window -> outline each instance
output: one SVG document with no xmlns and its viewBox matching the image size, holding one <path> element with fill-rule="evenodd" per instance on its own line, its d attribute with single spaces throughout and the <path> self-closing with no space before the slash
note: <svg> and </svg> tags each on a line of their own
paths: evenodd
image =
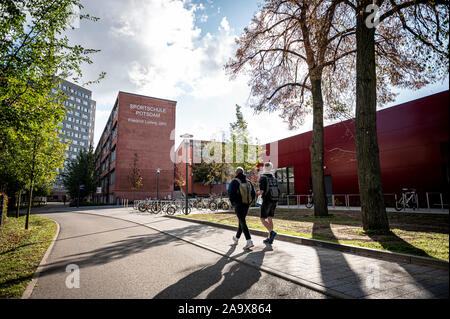
<svg viewBox="0 0 450 319">
<path fill-rule="evenodd" d="M 71 124 L 66 124 L 66 128 L 72 129 L 70 128 L 72 128 Z"/>
<path fill-rule="evenodd" d="M 78 138 L 79 136 L 77 132 L 76 134 L 75 132 L 74 137 Z"/>
<path fill-rule="evenodd" d="M 115 171 L 113 171 L 112 173 L 111 171 L 110 179 L 110 183 L 111 185 L 114 184 L 115 180 Z"/>
<path fill-rule="evenodd" d="M 288 194 L 290 195 L 295 194 L 294 185 L 294 169 L 291 165 L 291 167 L 280 168 L 276 170 L 275 176 L 277 177 L 278 182 L 281 194 Z"/>
<path fill-rule="evenodd" d="M 74 129 L 77 131 L 79 131 L 79 127 L 78 126 L 74 126 Z"/>
<path fill-rule="evenodd" d="M 77 140 L 73 140 L 72 142 L 74 145 L 78 145 L 78 141 Z"/>
</svg>

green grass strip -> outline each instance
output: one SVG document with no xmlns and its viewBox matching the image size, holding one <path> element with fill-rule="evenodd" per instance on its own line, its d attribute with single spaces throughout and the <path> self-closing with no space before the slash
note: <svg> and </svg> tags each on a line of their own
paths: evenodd
<svg viewBox="0 0 450 319">
<path fill-rule="evenodd" d="M 19 218 L 9 217 L 5 218 L 5 224 L 0 229 L 0 298 L 20 298 L 25 290 L 29 282 L 32 278 L 37 268 L 52 240 L 56 233 L 57 227 L 55 222 L 45 217 L 35 215 L 31 215 L 29 229 L 25 231 L 25 215 Z"/>
</svg>

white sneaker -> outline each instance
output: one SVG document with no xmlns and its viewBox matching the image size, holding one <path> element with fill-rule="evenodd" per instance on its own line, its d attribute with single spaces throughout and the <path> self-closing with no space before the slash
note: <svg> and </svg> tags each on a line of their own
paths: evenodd
<svg viewBox="0 0 450 319">
<path fill-rule="evenodd" d="M 235 236 L 232 237 L 233 242 L 235 245 L 238 244 L 239 238 L 238 238 Z"/>
<path fill-rule="evenodd" d="M 254 246 L 253 242 L 250 240 L 248 240 L 247 243 L 243 248 L 244 249 L 249 249 Z"/>
</svg>

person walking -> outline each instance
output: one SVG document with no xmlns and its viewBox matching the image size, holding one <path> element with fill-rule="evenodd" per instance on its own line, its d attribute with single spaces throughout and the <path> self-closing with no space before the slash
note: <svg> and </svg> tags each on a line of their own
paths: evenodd
<svg viewBox="0 0 450 319">
<path fill-rule="evenodd" d="M 238 229 L 236 234 L 233 238 L 234 244 L 237 244 L 242 233 L 243 232 L 247 242 L 243 249 L 249 249 L 254 246 L 254 245 L 251 239 L 251 236 L 246 223 L 246 216 L 248 212 L 249 207 L 256 197 L 256 193 L 253 185 L 250 180 L 248 180 L 244 174 L 244 170 L 242 167 L 238 167 L 235 172 L 235 178 L 231 182 L 228 188 L 228 193 L 230 201 L 235 210 L 237 216 L 239 221 Z"/>
<path fill-rule="evenodd" d="M 277 179 L 272 175 L 273 165 L 271 162 L 265 162 L 263 168 L 263 173 L 260 177 L 259 182 L 259 189 L 257 193 L 258 195 L 262 196 L 262 200 L 263 200 L 260 211 L 260 219 L 262 223 L 268 231 L 268 237 L 263 242 L 266 244 L 272 244 L 277 233 L 274 231 L 273 220 L 277 203 L 279 198 L 280 191 L 278 185 Z"/>
</svg>

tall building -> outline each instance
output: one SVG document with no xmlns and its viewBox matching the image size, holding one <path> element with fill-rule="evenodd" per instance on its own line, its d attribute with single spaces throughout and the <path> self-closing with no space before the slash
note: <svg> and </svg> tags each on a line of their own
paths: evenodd
<svg viewBox="0 0 450 319">
<path fill-rule="evenodd" d="M 60 133 L 65 142 L 71 141 L 66 150 L 66 154 L 65 167 L 69 160 L 75 159 L 81 149 L 88 149 L 90 145 L 93 145 L 94 134 L 95 116 L 96 103 L 92 98 L 92 91 L 72 83 L 64 80 L 61 83 L 61 90 L 69 97 L 64 103 L 67 108 L 66 116 L 62 123 Z M 61 201 L 67 193 L 63 186 L 62 177 L 58 174 L 53 185 L 53 189 L 50 196 L 50 200 Z"/>
<path fill-rule="evenodd" d="M 95 201 L 99 203 L 117 204 L 122 199 L 134 200 L 138 199 L 173 196 L 174 163 L 171 159 L 174 147 L 174 138 L 176 102 L 163 99 L 123 92 L 119 92 L 115 103 L 97 146 L 95 152 L 96 163 L 95 167 L 100 177 L 98 188 L 99 192 L 95 196 Z M 137 175 L 141 180 L 140 188 L 133 181 L 132 174 L 134 167 Z"/>
</svg>

